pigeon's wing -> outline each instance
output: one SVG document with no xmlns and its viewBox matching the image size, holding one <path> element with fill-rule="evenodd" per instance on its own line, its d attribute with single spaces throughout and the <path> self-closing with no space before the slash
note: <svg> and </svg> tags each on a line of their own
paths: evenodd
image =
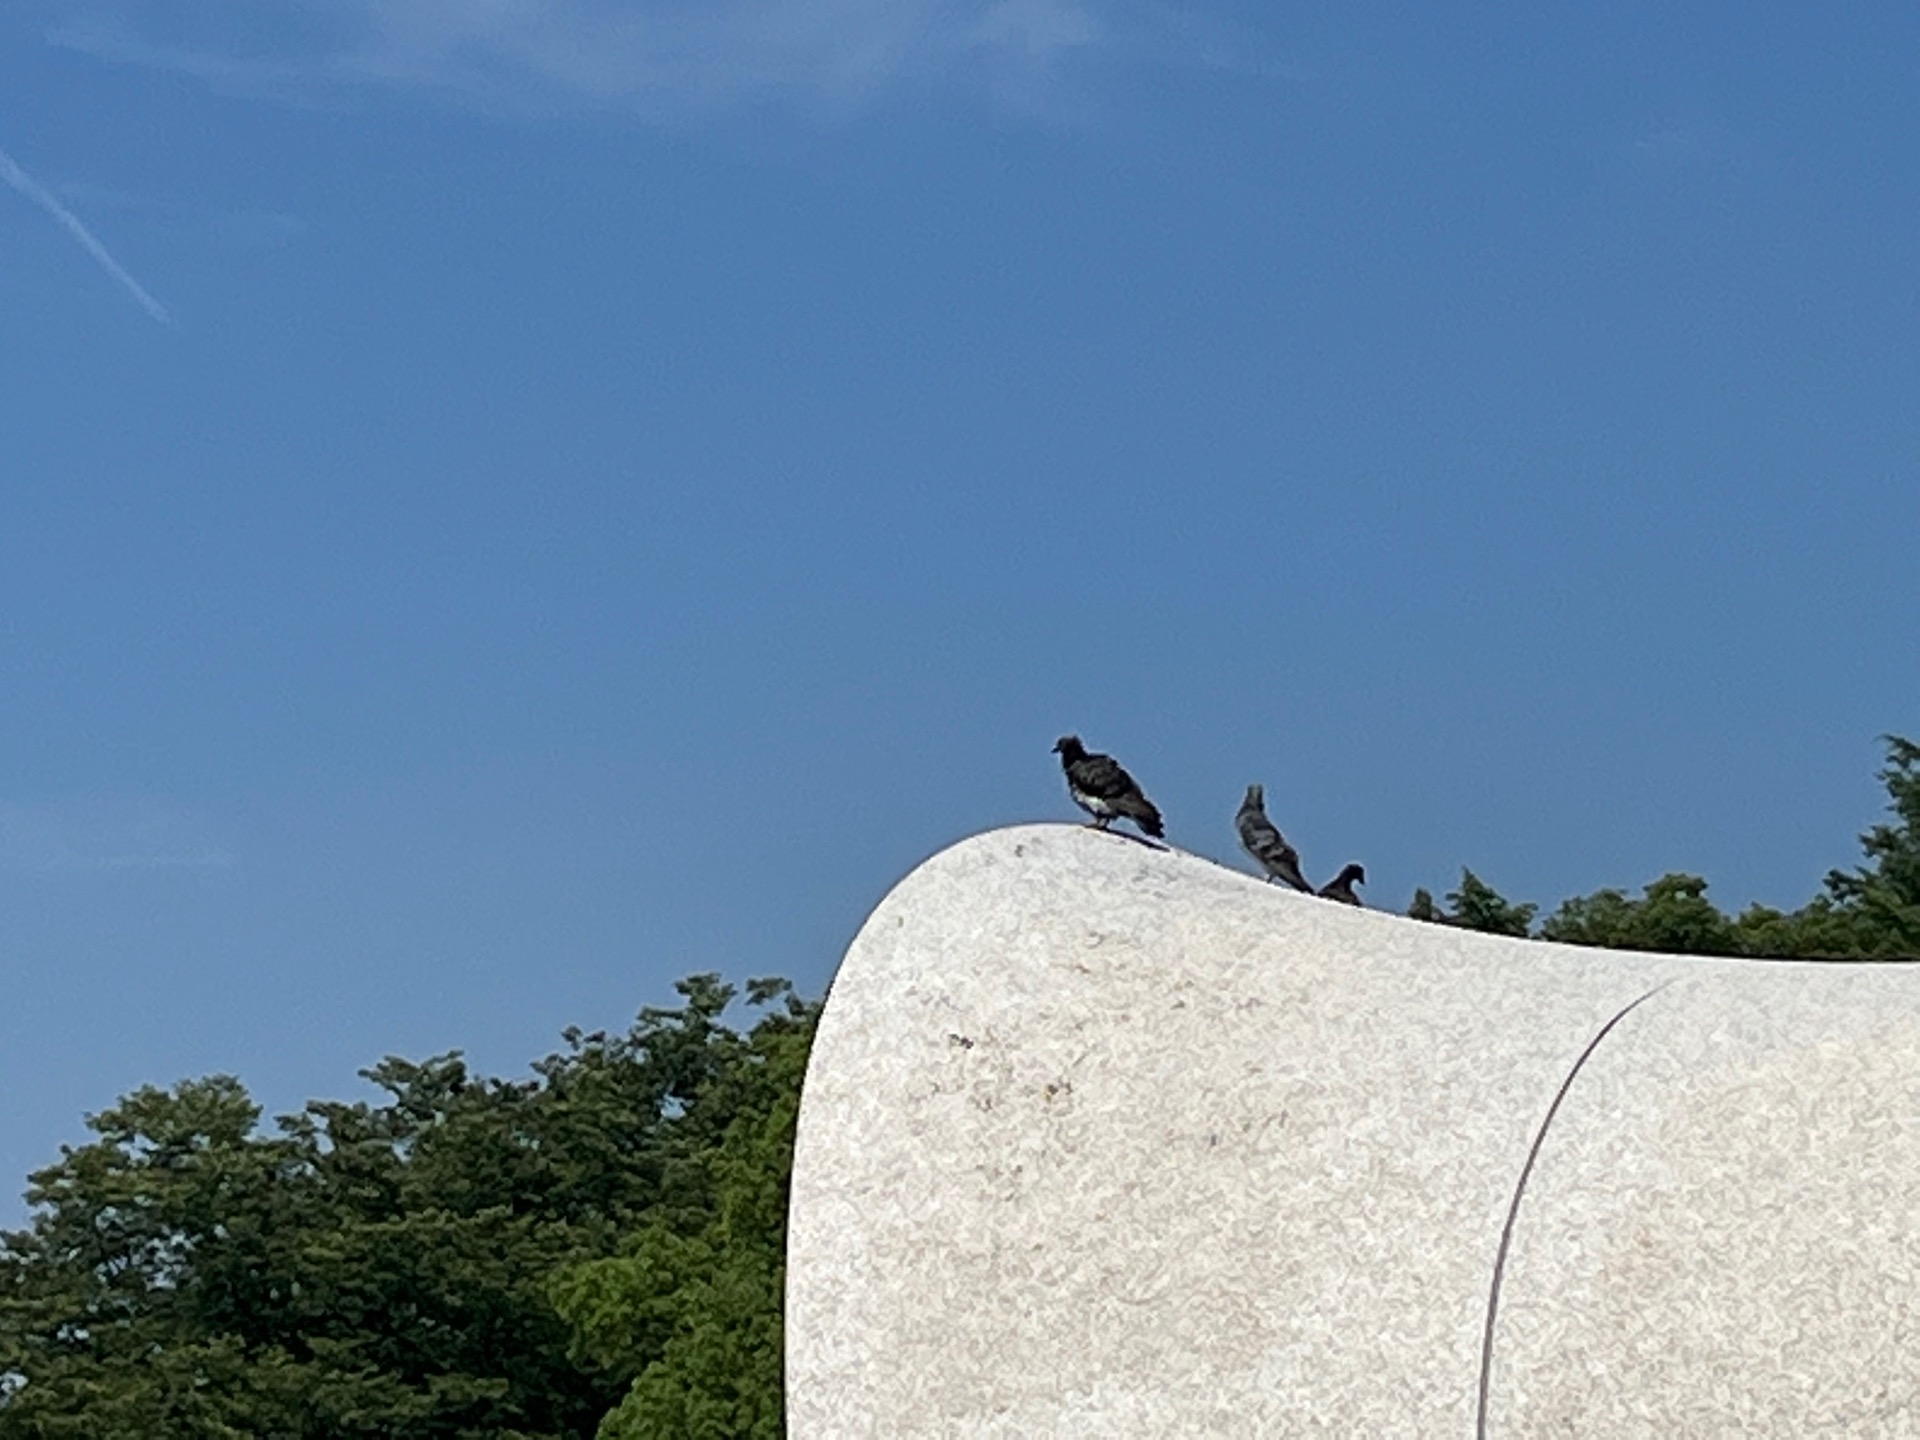
<svg viewBox="0 0 1920 1440">
<path fill-rule="evenodd" d="M 1243 810 L 1237 817 L 1238 832 L 1244 847 L 1257 858 L 1261 857 L 1273 847 L 1284 843 L 1278 829 L 1267 816 L 1258 810 Z"/>
<path fill-rule="evenodd" d="M 1285 841 L 1276 828 L 1269 825 L 1269 833 L 1264 844 L 1257 849 L 1249 847 L 1265 869 L 1274 877 L 1299 890 L 1311 892 L 1313 888 L 1302 873 L 1297 850 Z"/>
<path fill-rule="evenodd" d="M 1069 777 L 1082 792 L 1092 797 L 1111 802 L 1140 794 L 1139 787 L 1119 763 L 1107 755 L 1089 755 L 1086 759 L 1075 764 Z"/>
<path fill-rule="evenodd" d="M 1309 888 L 1300 876 L 1297 851 L 1287 843 L 1278 828 L 1264 812 L 1257 810 L 1243 810 L 1238 817 L 1239 834 L 1246 850 L 1275 876 L 1303 888 Z"/>
</svg>

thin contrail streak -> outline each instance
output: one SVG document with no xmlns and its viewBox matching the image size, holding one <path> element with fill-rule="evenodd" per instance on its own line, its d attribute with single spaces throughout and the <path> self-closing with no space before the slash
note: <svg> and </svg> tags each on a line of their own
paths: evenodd
<svg viewBox="0 0 1920 1440">
<path fill-rule="evenodd" d="M 50 193 L 23 170 L 7 152 L 0 150 L 0 177 L 21 194 L 42 208 L 67 230 L 109 275 L 118 282 L 153 319 L 164 324 L 171 324 L 171 316 L 165 307 L 140 285 L 113 257 L 85 225 Z"/>
</svg>

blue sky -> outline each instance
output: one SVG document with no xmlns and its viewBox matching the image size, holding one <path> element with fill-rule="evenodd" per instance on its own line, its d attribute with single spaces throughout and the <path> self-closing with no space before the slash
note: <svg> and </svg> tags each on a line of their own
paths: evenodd
<svg viewBox="0 0 1920 1440">
<path fill-rule="evenodd" d="M 1920 15 L 1907 5 L 1311 6 L 952 0 L 310 0 L 24 0 L 0 16 L 0 924 L 0 1190 L 129 1087 L 237 1071 L 272 1109 L 356 1091 L 357 1066 L 461 1046 L 484 1068 L 517 1071 L 570 1025 L 618 1026 L 689 971 L 788 975 L 817 992 L 870 905 L 917 859 L 974 830 L 1072 815 L 1049 746 L 1069 729 L 1129 764 L 1187 848 L 1233 860 L 1232 810 L 1253 779 L 1315 874 L 1361 858 L 1383 906 L 1473 867 L 1512 896 L 1544 901 L 1691 868 L 1725 905 L 1801 903 L 1880 811 L 1878 733 L 1920 733 L 1920 208 Z"/>
</svg>

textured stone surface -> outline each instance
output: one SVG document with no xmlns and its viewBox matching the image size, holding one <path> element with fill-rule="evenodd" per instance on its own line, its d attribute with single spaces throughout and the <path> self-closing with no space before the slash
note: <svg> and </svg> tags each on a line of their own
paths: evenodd
<svg viewBox="0 0 1920 1440">
<path fill-rule="evenodd" d="M 792 1437 L 1473 1436 L 1478 1428 L 1491 1279 L 1516 1188 L 1547 1113 L 1586 1046 L 1624 1007 L 1664 985 L 1617 1023 L 1566 1089 L 1515 1213 L 1486 1374 L 1485 1433 L 1494 1436 L 1920 1436 L 1920 968 L 1707 960 L 1586 950 L 1463 933 L 1290 893 L 1201 859 L 1070 826 L 995 831 L 943 851 L 894 888 L 850 947 L 823 1017 L 802 1104 L 789 1238 L 788 1385 Z"/>
</svg>

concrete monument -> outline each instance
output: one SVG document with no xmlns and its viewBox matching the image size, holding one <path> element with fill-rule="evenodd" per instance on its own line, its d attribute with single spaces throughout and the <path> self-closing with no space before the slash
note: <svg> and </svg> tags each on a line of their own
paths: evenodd
<svg viewBox="0 0 1920 1440">
<path fill-rule="evenodd" d="M 1081 828 L 1037 825 L 983 834 L 937 855 L 896 886 L 859 932 L 831 989 L 802 1101 L 790 1218 L 787 1377 L 792 1440 L 844 1437 L 1651 1437 L 1920 1435 L 1920 966 L 1685 959 L 1501 939 L 1337 905 L 1184 854 Z"/>
</svg>

